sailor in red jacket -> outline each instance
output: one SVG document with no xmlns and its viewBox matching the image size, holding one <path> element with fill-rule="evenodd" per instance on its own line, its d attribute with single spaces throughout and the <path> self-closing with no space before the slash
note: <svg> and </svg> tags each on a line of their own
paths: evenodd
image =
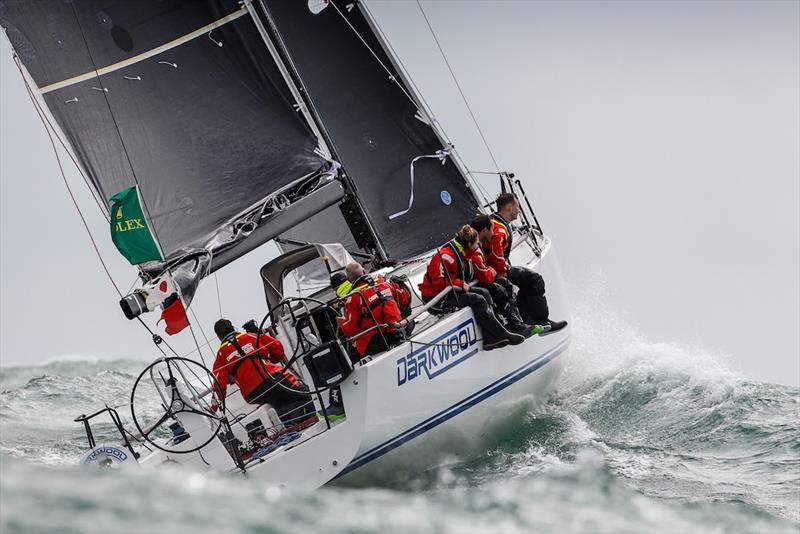
<svg viewBox="0 0 800 534">
<path fill-rule="evenodd" d="M 454 288 L 440 301 L 430 309 L 433 314 L 445 314 L 467 306 L 471 307 L 483 336 L 484 351 L 504 346 L 509 343 L 518 344 L 524 341 L 524 336 L 510 332 L 499 322 L 492 309 L 493 300 L 489 291 L 481 287 L 472 287 L 468 284 L 475 277 L 480 281 L 489 279 L 492 274 L 475 255 L 478 248 L 478 234 L 470 225 L 464 225 L 459 230 L 454 239 L 434 253 L 428 265 L 423 281 L 419 286 L 424 301 L 428 302 L 441 292 L 450 286 Z"/>
<path fill-rule="evenodd" d="M 479 246 L 471 258 L 477 280 L 481 287 L 485 287 L 490 293 L 493 299 L 495 308 L 500 315 L 505 318 L 507 329 L 511 331 L 527 337 L 535 333 L 541 333 L 545 330 L 539 325 L 533 326 L 526 324 L 523 320 L 518 309 L 513 287 L 507 278 L 498 274 L 494 267 L 489 266 L 480 247 Z M 470 226 L 478 233 L 479 242 L 489 241 L 492 235 L 493 223 L 488 215 L 482 214 L 477 216 L 470 222 Z"/>
<path fill-rule="evenodd" d="M 383 278 L 366 274 L 360 263 L 354 262 L 347 266 L 347 274 L 352 283 L 351 289 L 345 300 L 344 316 L 339 318 L 339 324 L 343 333 L 349 337 L 359 336 L 352 343 L 359 357 L 380 353 L 403 341 L 403 334 L 397 327 L 383 326 L 372 328 L 378 325 L 391 325 L 400 323 L 404 319 L 401 309 L 408 309 L 410 305 L 410 296 L 404 288 Z M 357 335 L 367 331 L 362 335 Z"/>
<path fill-rule="evenodd" d="M 511 283 L 519 288 L 519 293 L 517 299 L 519 310 L 525 323 L 532 324 L 550 325 L 553 331 L 563 328 L 567 325 L 566 321 L 549 321 L 549 310 L 545 293 L 545 284 L 543 278 L 537 273 L 527 268 L 511 265 L 509 259 L 513 241 L 513 233 L 510 223 L 517 219 L 520 213 L 520 206 L 516 195 L 512 193 L 501 193 L 496 200 L 497 212 L 491 216 L 493 224 L 490 238 L 482 242 L 489 265 L 493 267 L 499 275 L 508 279 Z"/>
<path fill-rule="evenodd" d="M 285 423 L 294 422 L 314 414 L 313 401 L 306 386 L 287 368 L 282 365 L 286 358 L 283 347 L 280 341 L 266 334 L 237 333 L 231 322 L 221 318 L 213 327 L 221 343 L 212 369 L 219 384 L 215 384 L 215 403 L 211 406 L 217 406 L 218 400 L 225 397 L 229 383 L 237 383 L 244 399 L 251 404 L 271 404 Z"/>
</svg>

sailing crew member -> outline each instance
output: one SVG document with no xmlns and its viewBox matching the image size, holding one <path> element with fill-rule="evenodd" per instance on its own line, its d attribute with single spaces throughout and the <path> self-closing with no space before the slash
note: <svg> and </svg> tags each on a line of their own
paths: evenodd
<svg viewBox="0 0 800 534">
<path fill-rule="evenodd" d="M 568 325 L 566 321 L 549 321 L 549 310 L 545 293 L 545 284 L 541 275 L 527 268 L 512 265 L 509 260 L 513 239 L 513 232 L 510 224 L 519 217 L 520 211 L 519 201 L 515 194 L 506 192 L 499 195 L 496 200 L 497 211 L 491 216 L 493 223 L 491 237 L 487 240 L 482 242 L 487 258 L 488 264 L 496 270 L 499 275 L 508 279 L 511 283 L 519 288 L 518 301 L 519 310 L 525 323 L 530 324 L 551 325 L 551 331 L 559 330 Z"/>
<path fill-rule="evenodd" d="M 351 283 L 351 289 L 345 301 L 344 316 L 338 318 L 342 332 L 349 337 L 359 336 L 352 342 L 358 358 L 379 353 L 385 351 L 401 342 L 405 338 L 398 324 L 404 319 L 401 309 L 410 309 L 410 296 L 406 290 L 396 283 L 388 281 L 381 277 L 367 274 L 359 262 L 351 262 L 346 268 L 348 279 Z M 396 326 L 377 326 L 379 325 L 398 325 Z"/>
<path fill-rule="evenodd" d="M 487 264 L 482 249 L 478 247 L 470 259 L 473 265 L 475 276 L 480 286 L 486 288 L 492 296 L 495 309 L 506 321 L 507 329 L 526 337 L 541 333 L 545 330 L 539 325 L 532 326 L 525 323 L 521 317 L 512 285 L 506 278 L 498 274 L 496 270 Z M 470 222 L 470 226 L 477 232 L 479 242 L 486 242 L 491 241 L 493 222 L 489 215 L 482 214 L 477 216 Z"/>
<path fill-rule="evenodd" d="M 468 285 L 473 277 L 474 265 L 471 259 L 478 247 L 478 234 L 470 225 L 464 225 L 459 230 L 454 239 L 443 246 L 432 256 L 422 283 L 419 286 L 423 300 L 427 303 L 448 287 L 453 287 L 446 296 L 428 311 L 435 314 L 445 314 L 467 306 L 471 307 L 482 332 L 484 350 L 490 350 L 504 346 L 510 343 L 515 345 L 523 342 L 526 337 L 507 331 L 492 312 L 492 296 L 487 289 Z"/>
<path fill-rule="evenodd" d="M 244 399 L 251 404 L 271 404 L 285 424 L 297 423 L 313 415 L 315 411 L 312 399 L 308 392 L 308 388 L 289 369 L 280 364 L 286 359 L 283 346 L 279 340 L 267 334 L 238 333 L 228 319 L 219 319 L 213 327 L 221 343 L 212 369 L 218 382 L 214 384 L 215 394 L 212 410 L 216 411 L 220 399 L 225 398 L 228 384 L 233 383 L 237 384 Z"/>
</svg>

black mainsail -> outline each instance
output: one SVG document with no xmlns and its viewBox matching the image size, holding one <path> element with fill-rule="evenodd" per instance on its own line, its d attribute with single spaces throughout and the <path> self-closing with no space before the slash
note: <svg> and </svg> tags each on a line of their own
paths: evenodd
<svg viewBox="0 0 800 534">
<path fill-rule="evenodd" d="M 108 198 L 122 190 L 138 184 L 149 219 L 166 258 L 173 257 L 193 248 L 214 248 L 254 232 L 249 244 L 215 265 L 219 266 L 274 236 L 285 227 L 259 234 L 252 223 L 239 236 L 233 222 L 249 211 L 255 212 L 250 221 L 275 207 L 262 205 L 265 199 L 304 179 L 318 175 L 329 163 L 315 150 L 319 142 L 297 109 L 286 84 L 246 8 L 236 0 L 180 0 L 158 1 L 94 0 L 3 0 L 0 4 L 0 20 L 14 48 L 36 84 L 100 198 L 108 205 Z M 303 217 L 341 199 L 340 185 L 331 183 L 322 205 L 304 205 Z"/>
<path fill-rule="evenodd" d="M 377 257 L 401 259 L 419 255 L 441 244 L 480 208 L 466 176 L 450 154 L 452 147 L 442 141 L 419 100 L 401 76 L 383 40 L 357 0 L 0 0 L 0 22 L 106 211 L 112 196 L 135 186 L 165 262 L 141 264 L 149 279 L 157 281 L 166 268 L 189 300 L 200 278 L 277 236 L 315 243 L 338 243 Z"/>
</svg>

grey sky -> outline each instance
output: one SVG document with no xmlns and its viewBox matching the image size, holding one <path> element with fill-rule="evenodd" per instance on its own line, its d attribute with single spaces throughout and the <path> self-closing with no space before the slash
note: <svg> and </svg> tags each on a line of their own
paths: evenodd
<svg viewBox="0 0 800 534">
<path fill-rule="evenodd" d="M 502 167 L 522 176 L 544 229 L 555 238 L 573 301 L 580 303 L 602 278 L 608 308 L 623 314 L 651 340 L 682 343 L 732 356 L 732 365 L 754 379 L 800 384 L 800 40 L 800 2 L 428 2 L 424 4 L 442 44 Z M 0 175 L 1 216 L 0 357 L 4 365 L 42 362 L 59 354 L 151 358 L 156 354 L 145 332 L 125 320 L 68 197 L 46 137 L 14 67 L 5 37 L 0 48 Z M 376 16 L 456 145 L 474 170 L 492 167 L 414 2 L 370 2 Z M 220 272 L 223 312 L 239 323 L 265 312 L 256 269 L 275 250 L 269 245 Z M 64 166 L 112 271 L 124 290 L 133 282 L 134 272 L 114 250 L 105 227 L 73 166 Z M 213 281 L 201 287 L 195 308 L 207 333 L 218 313 Z M 193 345 L 190 337 L 174 341 L 185 352 Z"/>
</svg>

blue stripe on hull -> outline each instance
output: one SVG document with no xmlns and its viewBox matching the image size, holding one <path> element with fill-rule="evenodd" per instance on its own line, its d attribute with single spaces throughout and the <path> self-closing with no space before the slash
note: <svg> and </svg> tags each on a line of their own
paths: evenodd
<svg viewBox="0 0 800 534">
<path fill-rule="evenodd" d="M 557 357 L 568 348 L 570 339 L 566 338 L 552 349 L 538 358 L 515 370 L 477 392 L 393 438 L 373 448 L 357 457 L 333 479 L 338 478 L 374 460 L 407 442 L 419 436 L 494 395 L 532 373 Z"/>
</svg>

